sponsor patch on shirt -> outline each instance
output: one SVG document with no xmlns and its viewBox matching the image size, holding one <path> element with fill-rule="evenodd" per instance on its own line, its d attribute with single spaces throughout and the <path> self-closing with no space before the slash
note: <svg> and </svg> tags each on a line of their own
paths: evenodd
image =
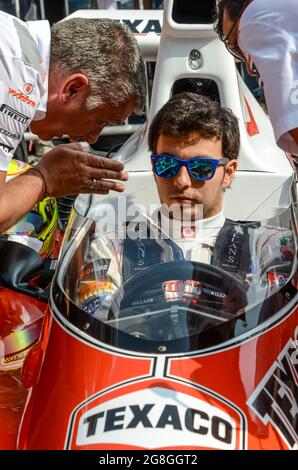
<svg viewBox="0 0 298 470">
<path fill-rule="evenodd" d="M 13 88 L 9 87 L 8 92 L 9 94 L 13 96 L 17 99 L 29 105 L 29 106 L 36 107 L 37 103 L 26 95 L 21 92 L 19 92 Z"/>
<path fill-rule="evenodd" d="M 191 280 L 173 280 L 162 283 L 162 287 L 164 295 L 166 301 L 187 301 L 196 302 L 199 298 L 201 294 L 201 283 L 197 281 Z"/>
<path fill-rule="evenodd" d="M 113 287 L 112 282 L 107 280 L 95 280 L 83 283 L 82 283 L 79 289 L 78 293 L 79 303 L 81 308 L 90 315 L 94 315 L 100 306 L 103 300 L 107 297 L 112 293 Z"/>
<path fill-rule="evenodd" d="M 28 122 L 29 118 L 29 117 L 25 115 L 5 104 L 1 104 L 0 108 L 0 112 L 1 112 L 7 116 L 7 117 L 16 121 L 20 123 L 21 124 L 25 124 Z"/>
<path fill-rule="evenodd" d="M 196 227 L 194 226 L 181 226 L 181 238 L 184 239 L 195 239 L 196 235 Z"/>
<path fill-rule="evenodd" d="M 33 87 L 31 83 L 26 83 L 24 86 L 23 90 L 26 95 L 30 95 L 32 93 L 33 89 Z"/>
<path fill-rule="evenodd" d="M 11 147 L 5 144 L 1 143 L 0 144 L 0 149 L 6 153 L 9 154 L 13 149 L 13 147 Z"/>
<path fill-rule="evenodd" d="M 267 279 L 269 286 L 273 286 L 275 285 L 281 287 L 283 287 L 287 282 L 289 278 L 289 276 L 281 273 L 267 272 Z"/>
<path fill-rule="evenodd" d="M 13 133 L 5 129 L 1 128 L 0 129 L 0 134 L 1 134 L 13 140 L 19 140 L 21 136 L 19 135 L 21 134 Z"/>
<path fill-rule="evenodd" d="M 292 239 L 289 237 L 285 237 L 280 240 L 280 251 L 284 257 L 287 261 L 293 261 L 294 257 L 294 252 L 293 239 Z"/>
<path fill-rule="evenodd" d="M 81 272 L 80 278 L 81 282 L 97 279 L 103 279 L 105 278 L 109 268 L 110 264 L 110 259 L 98 259 L 84 266 Z"/>
<path fill-rule="evenodd" d="M 280 248 L 280 252 L 282 253 L 286 260 L 288 260 L 292 261 L 294 256 L 293 257 L 293 253 L 285 246 L 281 246 Z"/>
</svg>

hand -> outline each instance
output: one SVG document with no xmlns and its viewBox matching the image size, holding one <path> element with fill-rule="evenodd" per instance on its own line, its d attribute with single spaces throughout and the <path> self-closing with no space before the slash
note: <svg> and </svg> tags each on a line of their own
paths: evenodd
<svg viewBox="0 0 298 470">
<path fill-rule="evenodd" d="M 59 197 L 66 195 L 76 195 L 80 193 L 85 193 L 108 194 L 110 190 L 121 192 L 125 189 L 124 185 L 116 181 L 107 181 L 112 180 L 126 181 L 129 177 L 123 170 L 123 164 L 114 160 L 96 156 L 83 151 L 81 146 L 77 143 L 59 145 L 44 156 L 41 161 L 36 167 L 42 174 L 46 184 L 46 189 L 49 195 Z"/>
</svg>

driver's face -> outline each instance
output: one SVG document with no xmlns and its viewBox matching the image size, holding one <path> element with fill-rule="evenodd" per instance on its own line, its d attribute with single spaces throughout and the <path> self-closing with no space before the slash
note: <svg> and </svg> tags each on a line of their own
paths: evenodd
<svg viewBox="0 0 298 470">
<path fill-rule="evenodd" d="M 183 215 L 194 220 L 202 213 L 198 209 L 198 205 L 203 205 L 203 218 L 209 218 L 221 212 L 223 200 L 223 192 L 230 185 L 237 167 L 237 160 L 230 160 L 226 167 L 221 166 L 217 168 L 212 179 L 207 181 L 199 181 L 192 178 L 189 174 L 186 167 L 182 166 L 177 176 L 168 179 L 155 176 L 160 199 L 161 203 L 170 206 L 175 204 L 182 205 L 187 208 Z M 208 139 L 202 138 L 197 134 L 190 134 L 182 138 L 160 135 L 157 142 L 156 153 L 162 153 L 174 155 L 182 159 L 188 159 L 201 157 L 219 159 L 223 158 L 222 147 L 222 141 L 215 138 Z"/>
</svg>

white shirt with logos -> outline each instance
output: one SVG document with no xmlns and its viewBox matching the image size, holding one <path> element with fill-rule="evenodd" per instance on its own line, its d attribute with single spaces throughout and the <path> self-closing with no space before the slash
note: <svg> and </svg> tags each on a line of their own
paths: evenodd
<svg viewBox="0 0 298 470">
<path fill-rule="evenodd" d="M 219 233 L 225 222 L 225 218 L 223 212 L 220 213 L 212 217 L 192 222 L 181 222 L 180 220 L 172 219 L 165 217 L 161 219 L 161 225 L 169 230 L 163 230 L 168 233 L 170 238 L 182 249 L 185 259 L 205 263 L 210 265 L 213 250 Z"/>
<path fill-rule="evenodd" d="M 246 9 L 241 18 L 239 32 L 239 45 L 247 57 L 254 63 L 260 74 L 261 80 L 263 82 L 266 101 L 270 117 L 274 130 L 277 143 L 284 150 L 298 156 L 298 147 L 289 131 L 298 127 L 298 5 L 297 0 L 253 0 Z"/>
<path fill-rule="evenodd" d="M 0 171 L 7 171 L 11 159 L 18 144 L 31 121 L 44 118 L 47 107 L 48 74 L 50 51 L 50 29 L 48 21 L 23 22 L 17 18 L 0 11 L 0 18 Z"/>
</svg>

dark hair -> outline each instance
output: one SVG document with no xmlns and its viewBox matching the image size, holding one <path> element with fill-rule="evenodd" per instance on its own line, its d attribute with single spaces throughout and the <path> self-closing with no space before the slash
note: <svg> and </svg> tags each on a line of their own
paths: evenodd
<svg viewBox="0 0 298 470">
<path fill-rule="evenodd" d="M 173 97 L 161 108 L 152 121 L 149 131 L 148 141 L 150 150 L 155 154 L 159 135 L 163 135 L 180 138 L 192 133 L 196 133 L 203 138 L 216 138 L 222 140 L 222 146 L 223 156 L 232 159 L 237 159 L 240 147 L 240 137 L 238 121 L 230 109 L 221 107 L 218 103 L 204 96 L 193 93 L 184 92 Z"/>
<path fill-rule="evenodd" d="M 222 41 L 224 39 L 223 28 L 223 19 L 224 11 L 226 10 L 228 14 L 231 21 L 235 21 L 240 18 L 243 9 L 248 0 L 218 0 L 216 3 L 214 17 L 215 24 L 214 25 L 214 29 Z"/>
</svg>

